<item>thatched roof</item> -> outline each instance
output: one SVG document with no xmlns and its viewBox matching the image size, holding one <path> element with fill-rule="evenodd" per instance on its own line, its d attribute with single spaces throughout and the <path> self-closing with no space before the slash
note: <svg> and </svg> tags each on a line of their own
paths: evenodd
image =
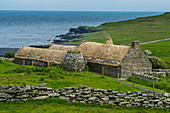
<svg viewBox="0 0 170 113">
<path fill-rule="evenodd" d="M 36 48 L 28 47 L 23 47 L 16 53 L 15 58 L 21 58 L 25 59 L 23 58 L 29 59 L 33 59 L 45 61 L 49 61 L 49 60 L 54 62 L 61 63 L 61 62 L 66 54 L 66 51 L 53 50 L 45 49 Z"/>
<path fill-rule="evenodd" d="M 112 41 L 108 40 L 107 40 L 105 44 L 98 43 L 92 42 L 86 42 L 80 45 L 78 49 L 79 50 L 81 51 L 84 57 L 91 58 L 95 63 L 95 59 L 97 59 L 97 61 L 102 63 L 107 61 L 120 62 L 121 62 L 130 49 L 132 47 L 120 45 L 114 45 L 110 43 Z"/>
<path fill-rule="evenodd" d="M 53 50 L 58 50 L 65 51 L 76 50 L 77 48 L 77 46 L 73 46 L 59 45 L 54 45 L 52 46 L 48 49 Z"/>
</svg>

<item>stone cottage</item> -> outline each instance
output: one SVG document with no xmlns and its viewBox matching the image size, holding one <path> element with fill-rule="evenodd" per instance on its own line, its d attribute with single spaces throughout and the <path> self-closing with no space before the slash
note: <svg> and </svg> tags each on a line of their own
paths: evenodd
<svg viewBox="0 0 170 113">
<path fill-rule="evenodd" d="M 52 46 L 48 49 L 41 49 L 28 47 L 24 47 L 19 50 L 15 55 L 16 63 L 22 64 L 24 58 L 25 60 L 25 64 L 30 66 L 30 62 L 33 61 L 37 64 L 40 64 L 44 66 L 48 63 L 49 61 L 51 65 L 57 65 L 64 64 L 66 63 L 62 63 L 63 59 L 67 59 L 64 57 L 69 55 L 67 51 L 73 50 L 72 51 L 78 50 L 80 51 L 82 55 L 77 55 L 82 57 L 84 57 L 85 61 L 80 61 L 83 63 L 87 62 L 87 64 L 91 70 L 92 71 L 101 73 L 102 69 L 103 66 L 104 68 L 105 74 L 111 75 L 115 77 L 119 74 L 120 78 L 126 78 L 130 76 L 134 72 L 145 72 L 147 73 L 152 71 L 152 65 L 142 51 L 139 46 L 140 43 L 137 41 L 132 42 L 132 46 L 116 45 L 114 45 L 111 39 L 112 38 L 108 38 L 105 44 L 92 42 L 85 42 L 81 44 L 78 46 L 70 46 L 56 45 Z M 83 70 L 85 68 L 81 66 Z M 65 61 L 63 62 L 69 62 L 67 61 L 63 60 Z"/>
</svg>

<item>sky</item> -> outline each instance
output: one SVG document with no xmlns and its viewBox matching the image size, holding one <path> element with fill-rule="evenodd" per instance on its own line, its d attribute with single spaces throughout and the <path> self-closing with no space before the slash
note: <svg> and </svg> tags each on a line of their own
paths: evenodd
<svg viewBox="0 0 170 113">
<path fill-rule="evenodd" d="M 167 12 L 165 11 L 170 11 L 170 0 L 0 0 L 0 10 L 45 10 L 64 11 L 162 11 Z"/>
</svg>

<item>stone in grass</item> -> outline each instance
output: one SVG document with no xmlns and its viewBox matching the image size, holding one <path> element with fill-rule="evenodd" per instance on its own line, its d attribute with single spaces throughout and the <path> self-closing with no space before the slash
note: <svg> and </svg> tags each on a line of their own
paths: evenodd
<svg viewBox="0 0 170 113">
<path fill-rule="evenodd" d="M 41 96 L 33 98 L 33 100 L 42 99 L 48 98 L 50 96 Z"/>
<path fill-rule="evenodd" d="M 100 99 L 104 101 L 109 101 L 109 98 L 107 97 L 103 98 Z"/>
<path fill-rule="evenodd" d="M 97 97 L 92 97 L 88 98 L 89 101 L 93 101 L 97 99 Z"/>
<path fill-rule="evenodd" d="M 0 102 L 4 102 L 8 100 L 6 99 L 0 99 Z"/>
</svg>

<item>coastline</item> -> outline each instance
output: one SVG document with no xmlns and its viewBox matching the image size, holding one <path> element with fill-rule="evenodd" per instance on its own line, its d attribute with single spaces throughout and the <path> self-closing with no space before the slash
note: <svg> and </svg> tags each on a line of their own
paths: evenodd
<svg viewBox="0 0 170 113">
<path fill-rule="evenodd" d="M 64 40 L 62 43 L 60 39 L 59 43 L 50 43 L 53 44 L 68 45 L 78 45 L 76 44 L 68 44 L 64 42 L 75 41 L 72 39 L 78 38 L 76 37 L 80 38 L 80 39 L 84 37 L 80 37 L 83 36 L 84 34 L 93 33 L 91 32 L 96 32 L 98 31 L 93 31 L 91 28 L 93 27 L 85 26 L 80 26 L 77 28 L 70 28 L 69 32 L 65 34 L 56 35 L 56 38 L 59 37 Z M 6 54 L 4 53 L 11 52 L 16 52 L 21 48 L 0 48 L 0 57 L 4 56 Z M 49 45 L 30 45 L 30 47 L 43 48 L 49 48 Z M 170 13 L 170 12 L 166 12 L 162 13 L 165 14 Z M 102 23 L 104 24 L 100 24 L 103 25 L 107 23 Z M 134 20 L 136 19 L 132 19 L 130 20 Z M 78 37 L 79 35 L 81 36 L 79 37 Z M 121 21 L 116 21 L 119 22 Z M 106 22 L 109 23 L 111 22 Z M 58 41 L 57 39 L 56 42 Z M 155 41 L 150 41 L 153 42 Z M 150 15 L 149 17 L 151 17 Z M 70 33 L 71 31 L 71 35 Z M 146 41 L 145 43 L 147 43 Z M 82 27 L 84 28 L 81 28 Z M 87 27 L 89 28 L 86 28 Z M 76 34 L 77 33 L 79 34 Z"/>
<path fill-rule="evenodd" d="M 20 49 L 18 48 L 0 48 L 0 57 L 2 57 L 6 54 L 4 53 L 11 52 L 15 52 L 15 53 Z"/>
</svg>

